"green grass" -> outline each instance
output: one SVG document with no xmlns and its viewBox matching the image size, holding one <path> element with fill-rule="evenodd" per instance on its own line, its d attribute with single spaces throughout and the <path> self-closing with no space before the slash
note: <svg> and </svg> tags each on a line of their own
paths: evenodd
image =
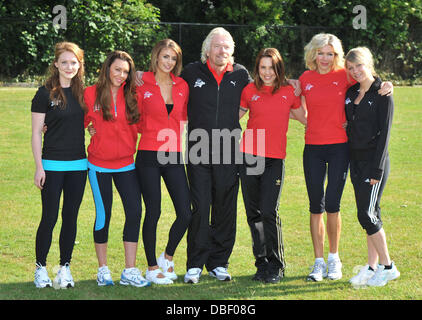
<svg viewBox="0 0 422 320">
<path fill-rule="evenodd" d="M 36 289 L 33 283 L 35 254 L 34 243 L 41 212 L 40 192 L 33 184 L 34 164 L 30 146 L 31 127 L 30 106 L 35 89 L 0 88 L 0 200 L 0 299 L 60 299 L 175 300 L 243 299 L 248 300 L 360 300 L 364 299 L 377 300 L 391 299 L 410 300 L 422 298 L 422 280 L 418 273 L 422 268 L 421 214 L 422 210 L 422 135 L 419 126 L 422 119 L 422 88 L 397 87 L 395 91 L 395 112 L 390 146 L 391 172 L 382 201 L 383 219 L 391 256 L 401 272 L 401 277 L 382 288 L 353 289 L 348 283 L 356 266 L 366 264 L 366 250 L 365 235 L 357 220 L 352 187 L 349 178 L 344 193 L 342 203 L 343 228 L 340 246 L 340 254 L 343 264 L 343 279 L 334 282 L 326 280 L 320 283 L 308 283 L 305 279 L 313 262 L 313 252 L 309 229 L 308 205 L 302 167 L 303 129 L 297 122 L 291 122 L 289 129 L 285 179 L 279 211 L 283 224 L 283 234 L 287 266 L 285 279 L 278 285 L 267 285 L 254 282 L 251 278 L 255 271 L 249 230 L 247 226 L 242 198 L 239 191 L 237 237 L 229 268 L 234 280 L 230 282 L 218 282 L 205 273 L 198 285 L 187 285 L 183 283 L 186 257 L 186 238 L 182 240 L 175 257 L 176 268 L 179 278 L 174 285 L 166 286 L 153 286 L 149 288 L 128 288 L 117 284 L 113 287 L 99 288 L 96 284 L 97 261 L 94 249 L 92 233 L 95 213 L 91 191 L 88 182 L 79 215 L 77 237 L 72 260 L 72 273 L 77 285 L 72 290 Z M 108 261 L 116 283 L 124 266 L 122 235 L 124 216 L 119 196 L 115 192 L 110 233 Z M 159 223 L 157 255 L 164 250 L 169 228 L 175 216 L 171 201 L 163 184 L 163 196 L 162 215 Z M 61 222 L 59 217 L 47 262 L 51 278 L 59 260 L 58 239 Z M 144 272 L 147 265 L 142 244 L 138 251 L 137 266 Z"/>
</svg>

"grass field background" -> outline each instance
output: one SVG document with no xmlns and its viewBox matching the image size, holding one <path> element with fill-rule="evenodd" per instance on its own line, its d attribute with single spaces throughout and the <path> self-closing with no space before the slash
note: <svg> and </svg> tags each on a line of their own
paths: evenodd
<svg viewBox="0 0 422 320">
<path fill-rule="evenodd" d="M 304 131 L 302 126 L 293 120 L 289 125 L 285 181 L 282 193 L 279 213 L 283 223 L 283 235 L 287 266 L 286 275 L 280 284 L 271 285 L 258 283 L 251 280 L 255 270 L 249 230 L 246 221 L 241 191 L 238 198 L 238 219 L 236 243 L 230 261 L 229 270 L 233 277 L 232 282 L 219 282 L 204 272 L 200 282 L 195 285 L 183 284 L 186 258 L 186 238 L 183 239 L 175 254 L 176 271 L 180 278 L 171 286 L 154 285 L 148 288 L 123 287 L 117 283 L 124 265 L 122 234 L 124 215 L 119 195 L 115 191 L 110 232 L 108 256 L 109 266 L 116 284 L 114 287 L 100 288 L 96 283 L 97 262 L 93 242 L 92 231 L 95 215 L 92 193 L 88 182 L 80 210 L 78 222 L 78 230 L 71 268 L 76 288 L 67 290 L 36 289 L 33 283 L 33 276 L 35 265 L 35 236 L 41 213 L 40 191 L 33 185 L 34 163 L 31 150 L 31 100 L 37 89 L 0 88 L 0 299 L 65 299 L 113 299 L 182 300 L 236 299 L 265 300 L 279 299 L 310 300 L 385 300 L 389 299 L 412 300 L 422 298 L 422 279 L 419 274 L 422 269 L 422 136 L 420 126 L 422 118 L 422 88 L 397 87 L 394 94 L 395 110 L 390 146 L 391 172 L 382 200 L 382 214 L 391 256 L 401 273 L 401 277 L 382 288 L 353 289 L 348 282 L 359 265 L 366 265 L 366 247 L 365 234 L 357 221 L 353 192 L 349 177 L 344 191 L 341 209 L 343 221 L 340 254 L 343 264 L 343 277 L 340 281 L 307 282 L 306 277 L 314 260 L 309 228 L 308 204 L 302 166 L 303 137 Z M 157 256 L 164 250 L 169 229 L 175 217 L 174 210 L 166 189 L 163 184 L 162 213 L 158 228 Z M 53 240 L 47 262 L 51 279 L 59 261 L 58 239 L 61 222 L 60 216 L 53 235 Z M 141 241 L 136 264 L 144 273 L 147 266 Z M 327 239 L 325 258 L 329 252 Z"/>
</svg>

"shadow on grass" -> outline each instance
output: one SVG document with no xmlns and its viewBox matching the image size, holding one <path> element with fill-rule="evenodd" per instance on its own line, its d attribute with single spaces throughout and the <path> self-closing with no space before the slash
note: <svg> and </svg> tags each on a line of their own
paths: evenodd
<svg viewBox="0 0 422 320">
<path fill-rule="evenodd" d="M 331 281 L 325 280 L 319 283 L 307 282 L 304 277 L 285 277 L 279 284 L 267 284 L 251 280 L 252 275 L 235 277 L 231 282 L 222 282 L 204 274 L 198 284 L 184 284 L 182 274 L 174 284 L 166 286 L 153 285 L 146 288 L 127 287 L 119 284 L 116 278 L 114 286 L 106 287 L 98 287 L 95 280 L 75 280 L 75 288 L 57 290 L 53 288 L 37 289 L 32 282 L 0 284 L 0 300 L 150 300 L 170 301 L 181 300 L 298 300 L 303 299 L 307 300 L 320 299 L 318 293 L 333 291 L 332 299 L 336 299 L 335 291 L 349 288 L 347 281 Z M 325 298 L 328 293 L 324 293 Z"/>
</svg>

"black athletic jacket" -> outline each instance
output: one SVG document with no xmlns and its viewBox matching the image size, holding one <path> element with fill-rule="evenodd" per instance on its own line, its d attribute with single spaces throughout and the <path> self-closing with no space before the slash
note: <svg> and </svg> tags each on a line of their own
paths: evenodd
<svg viewBox="0 0 422 320">
<path fill-rule="evenodd" d="M 348 122 L 347 127 L 347 132 L 352 160 L 363 160 L 372 162 L 371 176 L 369 178 L 380 180 L 383 174 L 383 171 L 385 159 L 388 155 L 388 145 L 393 116 L 394 105 L 392 96 L 382 96 L 378 94 L 381 83 L 380 79 L 376 78 L 374 82 L 364 96 L 357 106 L 354 102 L 359 93 L 359 82 L 347 90 L 345 103 L 346 117 Z"/>
<path fill-rule="evenodd" d="M 233 66 L 233 71 L 227 71 L 224 75 L 222 82 L 218 85 L 213 75 L 206 64 L 198 61 L 187 65 L 180 76 L 189 84 L 189 99 L 187 108 L 188 118 L 188 126 L 189 130 L 200 128 L 209 132 L 213 129 L 227 129 L 232 130 L 236 128 L 240 128 L 239 119 L 239 111 L 241 94 L 243 89 L 251 80 L 248 72 L 244 66 L 235 63 Z"/>
</svg>

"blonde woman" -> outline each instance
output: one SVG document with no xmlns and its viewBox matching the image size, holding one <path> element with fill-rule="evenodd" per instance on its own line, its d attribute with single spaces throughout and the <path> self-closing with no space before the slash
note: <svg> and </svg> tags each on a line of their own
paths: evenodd
<svg viewBox="0 0 422 320">
<path fill-rule="evenodd" d="M 62 42 L 55 45 L 55 56 L 49 70 L 49 76 L 44 86 L 39 88 L 32 101 L 32 148 L 36 169 L 33 183 L 41 190 L 42 208 L 42 214 L 36 237 L 36 267 L 34 284 L 39 288 L 52 287 L 52 282 L 48 275 L 46 264 L 47 257 L 52 241 L 52 233 L 58 218 L 60 199 L 63 191 L 62 222 L 59 244 L 60 250 L 60 267 L 55 281 L 61 288 L 74 287 L 74 281 L 70 271 L 70 264 L 77 231 L 77 218 L 85 187 L 87 172 L 87 163 L 84 140 L 84 114 L 86 109 L 83 101 L 84 53 L 76 44 L 69 42 Z M 44 123 L 49 127 L 42 140 Z"/>
<path fill-rule="evenodd" d="M 385 232 L 382 226 L 380 203 L 381 196 L 387 181 L 390 169 L 388 146 L 393 116 L 394 103 L 392 96 L 382 96 L 377 92 L 381 85 L 381 79 L 375 74 L 372 53 L 365 46 L 351 49 L 346 56 L 346 68 L 349 74 L 357 83 L 349 89 L 346 94 L 345 106 L 348 124 L 347 128 L 350 150 L 350 169 L 351 179 L 354 189 L 359 222 L 367 235 L 368 263 L 349 281 L 354 285 L 384 286 L 388 282 L 399 277 L 400 273 L 390 258 L 387 245 Z"/>
<path fill-rule="evenodd" d="M 303 165 L 309 201 L 310 219 L 310 228 L 315 258 L 315 262 L 312 270 L 307 279 L 311 281 L 322 281 L 324 277 L 334 280 L 340 279 L 342 275 L 342 264 L 338 254 L 341 229 L 340 202 L 346 180 L 349 163 L 349 152 L 345 127 L 346 121 L 344 107 L 344 102 L 346 91 L 352 84 L 348 80 L 344 64 L 344 53 L 341 42 L 335 35 L 322 33 L 314 36 L 305 47 L 305 62 L 308 69 L 299 78 L 302 90 L 302 104 L 307 108 L 307 127 L 305 135 L 305 146 L 303 154 Z M 324 243 L 326 228 L 329 242 L 328 264 L 326 264 L 324 258 Z M 392 89 L 392 84 L 387 84 L 380 90 L 381 94 L 388 94 Z M 327 212 L 327 227 L 325 228 L 323 212 Z M 325 179 L 327 179 L 327 185 L 324 191 Z"/>
</svg>

